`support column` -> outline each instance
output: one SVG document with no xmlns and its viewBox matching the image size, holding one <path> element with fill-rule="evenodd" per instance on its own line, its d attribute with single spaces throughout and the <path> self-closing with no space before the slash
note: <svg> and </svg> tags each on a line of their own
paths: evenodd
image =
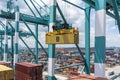
<svg viewBox="0 0 120 80">
<path fill-rule="evenodd" d="M 5 35 L 4 40 L 5 38 L 4 49 L 4 55 L 3 59 L 6 63 L 7 62 L 7 58 L 8 50 L 8 37 L 7 33 L 8 27 L 8 21 L 9 20 L 5 19 Z"/>
<path fill-rule="evenodd" d="M 38 37 L 38 24 L 35 24 L 35 35 L 37 39 L 36 41 L 35 39 L 35 60 L 38 65 L 38 41 L 37 43 Z"/>
<path fill-rule="evenodd" d="M 0 62 L 2 59 L 2 35 L 0 35 Z"/>
<path fill-rule="evenodd" d="M 14 41 L 13 35 L 12 33 L 11 38 L 11 51 L 12 55 L 11 53 L 12 57 L 12 67 L 13 65 L 14 53 L 14 43 L 13 39 Z"/>
<path fill-rule="evenodd" d="M 86 70 L 85 68 L 86 74 L 90 74 L 90 12 L 91 8 L 90 8 L 89 4 L 86 3 L 85 16 L 85 61 L 86 59 L 85 65 L 86 63 Z"/>
<path fill-rule="evenodd" d="M 15 63 L 19 62 L 18 61 L 18 44 L 19 32 L 19 8 L 17 4 L 17 0 L 16 2 L 15 15 L 15 34 L 14 41 L 15 39 L 14 46 L 14 65 L 15 67 Z"/>
<path fill-rule="evenodd" d="M 106 21 L 106 0 L 95 0 L 95 3 L 96 7 L 95 5 L 96 10 L 95 15 L 95 65 L 94 63 L 95 69 L 95 75 L 101 77 L 105 77 L 105 45 L 106 41 L 105 43 L 106 39 L 105 41 L 105 35 Z"/>
<path fill-rule="evenodd" d="M 49 44 L 48 47 L 48 58 L 49 56 L 48 61 L 48 80 L 56 80 L 56 79 L 54 75 L 55 59 L 55 44 Z M 52 32 L 53 30 L 53 28 L 51 28 L 55 25 L 56 17 L 56 0 L 50 0 L 50 19 L 49 28 L 49 32 Z"/>
</svg>

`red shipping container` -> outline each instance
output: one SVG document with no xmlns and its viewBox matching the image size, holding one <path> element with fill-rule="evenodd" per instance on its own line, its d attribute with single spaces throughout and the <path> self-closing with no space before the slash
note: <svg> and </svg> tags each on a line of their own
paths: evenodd
<svg viewBox="0 0 120 80">
<path fill-rule="evenodd" d="M 42 70 L 43 66 L 39 64 L 36 64 L 24 62 L 22 63 L 16 63 L 16 68 L 15 66 L 16 72 L 16 76 L 15 74 L 16 80 L 42 80 Z"/>
<path fill-rule="evenodd" d="M 24 63 L 16 63 L 15 69 L 18 71 L 19 71 L 30 76 L 35 76 L 36 75 L 35 72 L 36 69 L 32 66 Z"/>
</svg>

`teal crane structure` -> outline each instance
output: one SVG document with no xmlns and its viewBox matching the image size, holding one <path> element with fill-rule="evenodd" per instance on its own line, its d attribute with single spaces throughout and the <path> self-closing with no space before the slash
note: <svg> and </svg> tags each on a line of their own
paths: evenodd
<svg viewBox="0 0 120 80">
<path fill-rule="evenodd" d="M 36 45 L 35 50 L 35 54 L 33 53 L 35 56 L 36 63 L 38 63 L 38 46 L 40 45 L 44 52 L 47 54 L 48 58 L 48 80 L 56 80 L 54 73 L 55 67 L 54 69 L 55 63 L 54 64 L 55 58 L 55 44 L 49 44 L 48 47 L 48 51 L 46 51 L 38 39 L 38 25 L 44 25 L 48 27 L 50 32 L 51 30 L 52 32 L 52 26 L 56 24 L 58 24 L 67 23 L 67 22 L 59 6 L 59 3 L 57 3 L 57 0 L 50 0 L 50 7 L 47 6 L 44 2 L 45 1 L 40 0 L 44 5 L 47 9 L 49 9 L 50 14 L 49 15 L 46 9 L 45 9 L 37 3 L 38 2 L 34 0 L 30 0 L 36 11 L 39 15 L 39 18 L 36 14 L 32 9 L 30 5 L 28 4 L 27 0 L 24 0 L 24 1 L 32 13 L 33 15 L 24 14 L 20 12 L 19 11 L 19 7 L 20 6 L 16 5 L 15 10 L 16 11 L 12 13 L 8 11 L 7 12 L 2 10 L 0 10 L 0 17 L 6 19 L 6 25 L 4 26 L 5 32 L 4 31 L 0 31 L 0 33 L 5 34 L 6 43 L 5 45 L 7 46 L 7 32 L 9 31 L 7 28 L 7 27 L 9 20 L 11 20 L 15 21 L 15 26 L 14 33 L 15 38 L 14 51 L 14 65 L 17 61 L 18 63 L 18 44 L 18 38 L 20 33 L 19 30 L 19 26 L 20 28 L 19 22 L 23 22 L 26 26 L 32 35 L 35 39 L 36 40 L 35 45 Z M 83 10 L 85 13 L 85 48 L 86 52 L 85 57 L 83 56 L 78 44 L 75 44 L 83 59 L 85 63 L 85 72 L 88 74 L 90 74 L 90 12 L 91 8 L 94 8 L 95 10 L 95 20 L 96 18 L 95 25 L 95 65 L 94 63 L 95 69 L 95 74 L 96 76 L 105 77 L 105 48 L 106 38 L 105 31 L 106 25 L 105 27 L 106 18 L 105 16 L 106 14 L 113 18 L 117 21 L 118 27 L 119 32 L 120 30 L 120 13 L 119 15 L 120 7 L 120 1 L 118 0 L 81 0 L 84 1 L 86 3 L 85 8 L 80 7 L 80 6 L 73 3 L 68 0 L 63 0 L 63 1 L 76 7 Z M 56 14 L 57 10 L 55 9 L 58 9 L 58 11 L 60 14 L 62 18 L 62 22 L 56 19 Z M 33 33 L 28 24 L 29 23 L 35 24 L 35 34 Z M 46 13 L 46 15 L 42 15 L 40 11 L 38 9 L 35 4 L 37 4 L 38 5 L 40 9 L 44 10 Z M 7 48 L 6 46 L 5 49 L 5 53 L 7 53 Z M 2 43 L 2 36 L 2 34 L 0 37 Z M 26 45 L 23 39 L 22 40 L 26 46 L 27 44 Z M 6 54 L 4 58 L 6 61 Z M 1 42 L 0 45 L 2 48 L 2 44 Z M 29 49 L 29 50 L 31 49 L 27 46 Z M 8 0 L 10 1 L 12 0 Z M 23 35 L 25 35 L 24 33 Z M 17 3 L 17 0 L 16 1 Z M 13 49 L 13 46 L 12 47 Z"/>
<path fill-rule="evenodd" d="M 4 45 L 4 52 L 6 52 L 6 53 L 4 54 L 4 61 L 8 61 L 8 59 L 7 59 L 8 49 L 5 49 L 5 48 L 8 48 L 8 43 L 6 47 L 6 44 L 3 44 L 3 39 L 5 39 L 6 37 L 5 38 L 3 38 L 3 35 L 7 35 L 7 39 L 6 42 L 8 42 L 8 39 L 10 39 L 10 38 L 8 38 L 8 36 L 11 36 L 11 52 L 12 54 L 11 54 L 13 56 L 13 53 L 15 53 L 13 52 L 14 51 L 14 48 L 13 48 L 13 42 L 14 42 L 13 37 L 15 33 L 15 31 L 12 25 L 11 25 L 11 23 L 8 22 L 10 26 L 8 29 L 4 31 L 4 30 L 0 30 L 0 35 L 1 35 L 0 42 L 2 44 L 0 46 L 1 49 L 0 49 L 1 53 L 0 54 L 2 54 L 3 53 L 3 48 L 2 47 Z M 19 30 L 19 36 L 21 40 L 21 37 L 27 37 L 27 36 L 31 36 L 32 34 L 28 32 L 24 32 L 24 31 Z M 1 21 L 2 26 L 4 28 L 5 27 L 5 24 L 2 23 Z M 0 58 L 1 61 L 2 57 Z M 10 27 L 12 27 L 11 29 Z M 14 59 L 12 58 L 12 60 Z M 6 51 L 7 50 L 7 52 Z M 13 62 L 13 61 L 12 62 Z"/>
<path fill-rule="evenodd" d="M 85 7 L 85 9 L 81 7 L 78 5 L 74 4 L 71 2 L 69 1 L 71 0 L 62 0 L 66 2 L 67 2 L 67 3 L 72 5 L 85 11 L 86 18 L 85 21 L 86 22 L 85 26 L 86 24 L 85 29 L 85 42 L 86 46 L 85 44 L 86 56 L 86 64 L 87 62 L 86 66 L 87 72 L 85 73 L 90 74 L 90 70 L 89 65 L 91 64 L 89 64 L 90 59 L 89 55 L 90 55 L 89 49 L 90 51 L 90 32 L 89 34 L 90 29 L 90 6 L 92 9 L 93 7 L 96 11 L 95 13 L 96 17 L 95 15 L 96 19 L 95 17 L 96 20 L 95 25 L 95 65 L 94 63 L 95 69 L 95 74 L 96 76 L 105 77 L 105 64 L 104 66 L 105 62 L 105 46 L 106 42 L 104 41 L 106 41 L 105 32 L 105 25 L 106 19 L 105 14 L 106 14 L 116 20 L 117 22 L 119 33 L 120 31 L 120 16 L 119 11 L 120 1 L 118 0 L 81 0 L 84 1 L 86 4 L 86 6 L 89 6 L 89 8 L 87 7 Z"/>
</svg>

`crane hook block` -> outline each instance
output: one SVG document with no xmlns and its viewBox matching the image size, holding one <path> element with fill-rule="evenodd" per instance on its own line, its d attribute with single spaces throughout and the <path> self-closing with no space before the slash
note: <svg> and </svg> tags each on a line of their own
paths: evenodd
<svg viewBox="0 0 120 80">
<path fill-rule="evenodd" d="M 55 30 L 52 32 L 47 32 L 46 35 L 46 44 L 78 44 L 79 42 L 79 31 L 74 29 L 64 29 L 60 30 Z"/>
</svg>

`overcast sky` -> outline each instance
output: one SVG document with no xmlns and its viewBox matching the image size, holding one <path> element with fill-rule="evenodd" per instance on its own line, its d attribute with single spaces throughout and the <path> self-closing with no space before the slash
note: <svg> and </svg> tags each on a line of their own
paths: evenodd
<svg viewBox="0 0 120 80">
<path fill-rule="evenodd" d="M 80 34 L 79 38 L 80 40 L 79 45 L 80 47 L 84 47 L 85 45 L 85 39 L 84 35 L 85 31 L 84 32 L 85 28 L 85 16 L 84 11 L 81 10 L 66 3 L 61 0 L 58 0 L 59 5 L 62 10 L 64 15 L 67 20 L 68 23 L 73 25 L 73 27 L 78 27 L 79 29 Z M 120 36 L 118 30 L 118 28 L 116 24 L 115 20 L 106 15 L 107 20 L 106 23 L 106 46 L 109 47 L 120 47 Z M 91 34 L 91 47 L 94 47 L 95 27 L 95 12 L 93 8 L 91 11 L 91 32 L 90 30 Z M 46 27 L 42 27 L 44 26 L 39 25 L 39 40 L 42 44 L 43 46 L 47 47 L 47 45 L 45 45 L 45 32 L 47 32 L 48 28 Z M 20 12 L 23 13 L 27 14 L 32 15 L 32 14 L 26 5 L 24 1 L 25 0 L 17 0 L 19 1 L 18 4 L 20 8 Z M 34 44 L 35 42 L 33 37 L 28 37 L 30 38 L 24 38 L 24 40 L 28 43 L 30 47 L 34 47 Z M 68 0 L 84 8 L 85 3 L 80 0 Z M 6 10 L 6 1 L 8 0 L 0 0 L 0 10 L 3 9 L 1 10 Z M 25 25 L 21 23 L 20 26 L 20 30 L 28 31 L 28 30 L 25 26 Z M 27 0 L 29 5 L 31 6 L 31 7 L 38 17 L 39 17 L 38 13 L 35 10 L 32 5 L 29 1 L 30 0 Z M 59 47 L 74 47 L 74 45 L 56 45 Z M 35 0 L 40 6 L 44 6 L 43 5 L 40 1 L 41 0 Z M 51 0 L 42 0 L 46 2 L 45 3 L 49 6 L 49 1 Z M 20 46 L 24 46 L 24 45 L 19 39 L 19 44 Z M 34 25 L 32 25 L 30 24 L 31 29 L 34 31 Z M 42 15 L 46 14 L 47 13 L 42 10 Z M 58 14 L 57 19 L 59 18 L 60 20 L 60 17 L 58 13 L 56 14 Z M 36 5 L 39 10 L 37 3 Z M 0 27 L 1 27 L 0 29 L 2 29 L 1 25 Z M 3 18 L 2 21 L 4 22 Z M 12 23 L 13 25 L 15 24 L 13 23 Z M 10 39 L 9 42 L 10 43 Z M 10 46 L 10 44 L 8 45 Z"/>
</svg>

